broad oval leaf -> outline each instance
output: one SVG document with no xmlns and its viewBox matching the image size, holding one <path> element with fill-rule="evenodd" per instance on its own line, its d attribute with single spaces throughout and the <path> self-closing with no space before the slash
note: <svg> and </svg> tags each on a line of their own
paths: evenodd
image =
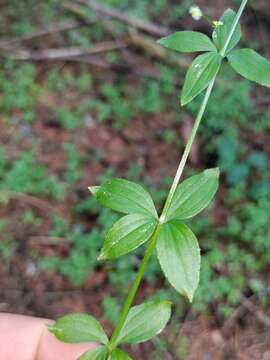
<svg viewBox="0 0 270 360">
<path fill-rule="evenodd" d="M 181 105 L 183 106 L 188 103 L 203 91 L 209 84 L 218 72 L 221 64 L 222 58 L 219 54 L 214 52 L 210 52 L 199 56 L 193 61 L 187 72 L 181 96 Z"/>
<path fill-rule="evenodd" d="M 171 205 L 167 213 L 166 217 L 166 221 L 173 220 L 183 220 L 188 219 L 196 215 L 209 205 L 217 191 L 219 183 L 219 169 L 215 168 L 216 169 L 209 169 L 187 179 L 179 184 L 174 195 L 172 199 Z"/>
<path fill-rule="evenodd" d="M 107 336 L 99 322 L 93 317 L 89 315 L 85 314 L 70 314 L 64 316 L 60 318 L 52 325 L 48 326 L 49 331 L 55 335 L 58 339 L 64 342 L 71 343 L 79 343 L 95 341 L 105 344 L 107 344 L 108 340 Z"/>
<path fill-rule="evenodd" d="M 98 187 L 97 186 L 91 187 L 89 189 L 101 204 L 114 210 L 119 212 L 128 214 L 133 213 L 144 214 L 153 216 L 157 219 L 157 213 L 152 199 L 150 195 L 143 187 L 138 184 L 129 181 L 124 179 L 114 178 L 109 180 L 105 181 L 105 183 Z"/>
<path fill-rule="evenodd" d="M 99 260 L 116 258 L 126 254 L 134 250 L 144 243 L 150 238 L 154 231 L 157 224 L 157 220 L 152 217 L 147 216 L 142 214 L 131 214 L 125 216 L 116 222 L 106 235 L 103 247 L 101 253 L 99 257 Z"/>
<path fill-rule="evenodd" d="M 237 73 L 251 81 L 258 83 L 264 86 L 270 87 L 270 61 L 265 58 L 252 49 L 242 49 L 233 51 L 228 55 L 228 59 L 230 64 Z"/>
<path fill-rule="evenodd" d="M 187 297 L 191 303 L 199 282 L 200 264 L 200 250 L 197 239 L 190 229 L 185 224 L 181 224 L 174 222 L 163 224 L 157 242 L 157 256 L 163 272 L 171 285 L 181 294 L 186 297 Z"/>
<path fill-rule="evenodd" d="M 162 45 L 167 48 L 175 51 L 189 53 L 189 52 L 212 51 L 216 51 L 216 48 L 208 36 L 202 33 L 193 31 L 180 31 L 172 34 L 157 41 Z"/>
<path fill-rule="evenodd" d="M 132 344 L 144 342 L 152 338 L 160 333 L 165 327 L 170 318 L 171 314 L 171 303 L 167 301 L 163 301 L 161 302 L 147 302 L 137 306 L 131 308 L 121 331 L 117 339 L 117 343 L 127 343 Z"/>
<path fill-rule="evenodd" d="M 213 35 L 213 39 L 219 51 L 223 49 L 229 36 L 232 27 L 236 14 L 232 9 L 227 9 L 224 13 L 220 19 L 220 21 L 224 24 L 219 26 L 214 30 Z M 241 27 L 239 23 L 238 23 L 232 37 L 226 50 L 226 54 L 232 50 L 238 43 L 240 40 L 242 35 L 241 31 Z"/>
<path fill-rule="evenodd" d="M 103 346 L 96 349 L 90 350 L 86 352 L 82 355 L 80 356 L 78 360 L 106 360 L 107 352 L 107 348 L 104 346 Z"/>
<path fill-rule="evenodd" d="M 115 349 L 112 353 L 110 359 L 108 360 L 132 360 L 129 356 L 128 354 L 123 351 L 119 349 Z"/>
</svg>

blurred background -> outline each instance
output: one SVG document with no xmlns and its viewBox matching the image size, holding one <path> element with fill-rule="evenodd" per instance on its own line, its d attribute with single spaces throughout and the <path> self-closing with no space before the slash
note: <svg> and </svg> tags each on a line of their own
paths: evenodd
<svg viewBox="0 0 270 360">
<path fill-rule="evenodd" d="M 200 102 L 200 98 L 181 109 L 179 103 L 179 91 L 192 56 L 167 52 L 156 44 L 157 39 L 175 30 L 194 29 L 211 35 L 211 26 L 204 21 L 194 22 L 188 13 L 193 0 L 66 0 L 0 0 L 0 245 L 0 311 L 5 311 L 54 318 L 69 312 L 88 312 L 98 317 L 107 329 L 112 329 L 118 317 L 119 311 L 140 262 L 144 249 L 112 262 L 96 261 L 106 231 L 119 216 L 108 209 L 101 208 L 87 190 L 88 186 L 98 184 L 109 176 L 121 176 L 141 183 L 149 189 L 159 207 L 163 204 Z M 147 297 L 172 300 L 175 306 L 173 319 L 163 334 L 149 343 L 127 349 L 135 360 L 182 359 L 218 360 L 223 359 L 270 359 L 270 308 L 269 281 L 270 259 L 270 170 L 269 166 L 270 144 L 270 91 L 238 78 L 225 63 L 220 75 L 185 172 L 185 177 L 206 168 L 219 166 L 222 172 L 220 189 L 212 207 L 190 222 L 199 239 L 203 255 L 200 285 L 192 307 L 167 285 L 154 256 L 149 266 L 137 298 L 138 303 Z M 270 8 L 268 0 L 250 1 L 242 21 L 244 47 L 250 46 L 270 58 Z M 217 20 L 227 7 L 237 8 L 241 0 L 196 0 L 210 18 Z"/>
</svg>

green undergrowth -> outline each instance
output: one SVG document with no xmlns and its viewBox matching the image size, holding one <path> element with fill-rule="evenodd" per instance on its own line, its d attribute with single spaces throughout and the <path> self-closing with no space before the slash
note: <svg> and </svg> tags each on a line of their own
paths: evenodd
<svg viewBox="0 0 270 360">
<path fill-rule="evenodd" d="M 162 133 L 160 142 L 176 143 L 179 148 L 183 143 L 179 129 L 186 119 L 195 116 L 200 102 L 200 97 L 191 103 L 178 116 L 179 104 L 176 96 L 178 89 L 173 82 L 181 79 L 178 67 L 154 63 L 155 70 L 160 76 L 159 80 L 127 76 L 120 74 L 106 82 L 95 74 L 95 70 L 88 66 L 69 66 L 49 65 L 41 76 L 39 64 L 28 64 L 5 60 L 0 70 L 0 108 L 5 126 L 34 126 L 39 120 L 39 97 L 48 92 L 56 101 L 47 110 L 55 126 L 74 136 L 62 145 L 66 158 L 65 169 L 61 174 L 55 173 L 48 167 L 40 163 L 38 154 L 33 151 L 24 150 L 14 159 L 2 145 L 0 152 L 0 186 L 1 200 L 6 193 L 25 193 L 50 200 L 65 201 L 68 189 L 76 195 L 76 203 L 71 204 L 72 221 L 55 216 L 48 236 L 61 238 L 68 243 L 70 249 L 67 255 L 39 259 L 40 269 L 51 269 L 69 280 L 76 287 L 82 286 L 89 277 L 94 276 L 96 270 L 106 272 L 108 282 L 114 290 L 110 296 L 104 295 L 103 307 L 110 321 L 115 324 L 119 310 L 119 302 L 126 291 L 126 284 L 131 282 L 134 278 L 143 249 L 113 262 L 103 263 L 96 260 L 104 234 L 116 218 L 115 214 L 98 206 L 94 199 L 82 196 L 78 185 L 91 169 L 91 160 L 87 170 L 79 153 L 78 142 L 73 140 L 80 131 L 88 127 L 104 125 L 121 136 L 126 127 L 135 119 L 141 118 L 147 122 L 156 117 L 165 118 L 170 111 L 176 120 L 175 127 Z M 220 318 L 227 318 L 242 300 L 243 294 L 258 293 L 269 285 L 270 253 L 270 235 L 269 224 L 270 202 L 269 196 L 270 186 L 269 154 L 265 152 L 270 123 L 270 106 L 263 116 L 261 107 L 256 104 L 254 93 L 257 89 L 244 80 L 234 79 L 228 68 L 224 67 L 205 116 L 200 133 L 200 165 L 219 166 L 222 172 L 222 186 L 213 209 L 208 210 L 211 216 L 202 215 L 191 224 L 200 239 L 203 253 L 200 285 L 195 297 L 193 309 L 199 313 L 210 313 L 214 304 Z M 7 29 L 9 35 L 19 35 L 29 32 L 37 25 L 55 20 L 52 9 L 57 9 L 55 0 L 42 4 L 47 18 L 34 20 L 29 10 L 37 2 L 12 0 L 7 11 L 14 24 Z M 149 1 L 142 0 L 131 3 L 126 0 L 108 0 L 103 3 L 124 10 L 129 9 L 130 13 L 155 20 L 169 13 L 167 1 L 155 0 L 149 7 Z M 158 183 L 147 175 L 148 168 L 134 163 L 124 175 L 132 180 L 139 181 L 151 190 L 154 200 L 161 205 L 164 200 L 171 179 L 165 178 Z M 78 30 L 67 36 L 68 45 L 88 47 L 97 41 L 106 39 L 107 33 L 99 23 L 94 32 L 89 29 Z M 162 287 L 160 272 L 157 262 L 153 259 L 148 268 L 145 278 L 150 289 Z M 10 261 L 15 246 L 12 238 L 0 240 L 0 257 Z M 167 22 L 179 21 L 192 1 L 182 1 L 170 14 Z M 36 219 L 29 209 L 22 217 L 27 224 L 40 226 L 42 219 Z M 168 288 L 158 291 L 157 297 L 175 299 L 176 293 Z M 88 157 L 104 166 L 102 155 L 98 151 Z M 11 138 L 18 147 L 18 133 Z M 118 25 L 118 32 L 126 31 L 125 27 Z M 5 223 L 0 222 L 1 232 L 5 231 Z M 123 175 L 122 169 L 114 169 L 118 174 Z M 60 19 L 70 18 L 65 12 Z M 90 10 L 89 17 L 95 16 Z M 16 12 L 17 5 L 21 10 Z"/>
<path fill-rule="evenodd" d="M 48 174 L 46 167 L 38 163 L 33 154 L 28 152 L 23 153 L 20 158 L 12 162 L 10 162 L 2 150 L 0 161 L 1 161 L 0 186 L 0 190 L 3 195 L 6 192 L 12 196 L 12 193 L 28 193 L 37 196 L 48 196 L 57 200 L 63 200 L 65 195 L 65 189 L 62 182 L 54 175 Z"/>
</svg>

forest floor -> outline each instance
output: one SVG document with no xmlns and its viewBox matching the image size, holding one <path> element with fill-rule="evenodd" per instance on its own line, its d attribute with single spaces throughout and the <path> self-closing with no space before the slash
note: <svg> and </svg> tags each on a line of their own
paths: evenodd
<svg viewBox="0 0 270 360">
<path fill-rule="evenodd" d="M 99 183 L 104 177 L 113 174 L 137 180 L 150 187 L 158 204 L 162 203 L 191 127 L 196 107 L 179 114 L 177 97 L 188 57 L 183 57 L 183 68 L 181 72 L 174 57 L 168 61 L 148 50 L 146 45 L 141 43 L 148 35 L 143 34 L 138 43 L 113 52 L 56 61 L 30 59 L 25 61 L 12 59 L 14 47 L 6 49 L 0 42 L 3 66 L 0 72 L 0 120 L 1 124 L 0 141 L 0 234 L 0 311 L 55 318 L 70 312 L 87 312 L 95 315 L 108 329 L 112 329 L 119 306 L 124 298 L 126 289 L 136 271 L 140 252 L 130 260 L 104 265 L 95 260 L 101 245 L 103 234 L 116 217 L 110 212 L 102 211 L 90 197 L 87 187 Z M 241 238 L 241 231 L 234 233 L 232 212 L 242 220 L 239 204 L 257 210 L 256 219 L 263 219 L 270 208 L 269 201 L 261 213 L 261 203 L 257 203 L 248 192 L 247 188 L 269 180 L 269 162 L 263 167 L 264 159 L 270 157 L 269 92 L 250 88 L 243 82 L 242 94 L 224 106 L 233 107 L 227 124 L 218 127 L 210 120 L 194 145 L 186 175 L 197 169 L 221 165 L 225 168 L 216 202 L 203 218 L 195 225 L 207 259 L 201 289 L 194 310 L 175 294 L 170 293 L 154 260 L 138 295 L 137 303 L 148 296 L 173 297 L 176 308 L 180 308 L 162 338 L 146 344 L 127 348 L 135 360 L 163 359 L 212 360 L 238 359 L 270 360 L 270 298 L 266 290 L 269 279 L 270 260 L 261 260 L 266 249 L 259 242 L 263 236 L 270 241 L 265 224 L 259 221 L 255 231 L 258 245 L 255 249 Z M 265 11 L 265 1 L 258 2 L 254 8 L 248 8 L 243 24 L 249 44 L 261 42 L 260 50 L 269 57 L 270 16 Z M 88 32 L 80 28 L 71 35 L 59 33 L 45 37 L 44 43 L 38 38 L 22 41 L 33 57 L 35 52 L 45 48 L 87 46 Z M 239 122 L 233 125 L 242 131 L 235 155 L 230 144 L 224 151 L 213 142 L 213 147 L 206 146 L 212 139 L 212 130 L 223 145 L 232 134 L 227 131 L 234 117 Z M 236 6 L 237 1 L 196 1 L 207 10 L 216 19 L 227 5 Z M 209 32 L 206 24 L 194 25 L 189 17 L 181 15 L 180 20 L 174 19 L 167 25 L 174 29 L 179 27 Z M 100 24 L 90 42 L 113 41 Z M 224 92 L 218 95 L 219 104 L 209 110 L 210 119 L 227 112 L 222 108 Z M 19 37 L 27 33 L 20 18 L 21 30 L 7 30 L 2 36 L 3 40 Z M 265 128 L 253 130 L 245 117 L 251 115 L 250 123 L 259 116 Z M 258 154 L 255 165 L 243 170 L 242 163 Z M 239 246 L 233 260 L 228 249 L 235 240 Z M 236 180 L 232 179 L 223 161 L 234 166 Z M 13 15 L 8 4 L 3 6 L 6 22 Z M 218 245 L 219 252 L 212 252 L 218 238 L 225 242 Z M 181 11 L 185 12 L 190 2 L 183 2 Z M 122 41 L 122 29 L 117 29 L 118 41 Z M 227 88 L 226 73 L 220 86 Z M 227 194 L 229 186 L 239 192 Z M 245 213 L 249 227 L 253 218 Z M 240 279 L 231 275 L 231 271 L 239 272 Z M 236 184 L 242 181 L 247 187 L 238 188 Z M 235 265 L 241 256 L 242 262 L 239 268 Z M 211 269 L 211 277 L 207 278 L 208 265 Z M 231 223 L 230 233 L 223 231 Z M 162 21 L 161 16 L 151 19 Z M 249 171 L 245 178 L 241 172 Z M 171 71 L 164 75 L 166 67 Z M 218 235 L 212 235 L 218 229 Z M 261 298 L 260 291 L 265 293 Z"/>
</svg>

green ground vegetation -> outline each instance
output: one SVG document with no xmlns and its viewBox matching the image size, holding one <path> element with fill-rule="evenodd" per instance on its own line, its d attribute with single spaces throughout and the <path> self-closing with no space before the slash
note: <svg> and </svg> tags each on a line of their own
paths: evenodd
<svg viewBox="0 0 270 360">
<path fill-rule="evenodd" d="M 125 130 L 135 119 L 165 118 L 169 112 L 175 120 L 172 127 L 158 133 L 158 128 L 153 137 L 160 140 L 154 144 L 171 144 L 179 146 L 179 157 L 183 141 L 179 129 L 186 120 L 196 114 L 201 99 L 189 104 L 185 110 L 180 109 L 176 95 L 179 87 L 175 86 L 175 73 L 180 78 L 178 66 L 165 66 L 161 61 L 151 60 L 153 69 L 161 75 L 159 80 L 144 77 L 133 79 L 120 73 L 104 82 L 96 74 L 94 68 L 77 64 L 62 67 L 58 64 L 49 64 L 42 69 L 42 64 L 17 62 L 6 57 L 0 69 L 0 102 L 1 122 L 13 131 L 8 144 L 0 146 L 0 200 L 4 205 L 11 193 L 26 193 L 49 201 L 69 204 L 72 220 L 53 215 L 47 235 L 67 239 L 70 249 L 68 256 L 40 257 L 35 256 L 40 270 L 49 269 L 68 279 L 76 287 L 80 287 L 88 277 L 103 266 L 114 291 L 110 294 L 104 294 L 103 307 L 110 321 L 115 324 L 119 310 L 119 301 L 124 296 L 126 284 L 131 282 L 135 275 L 139 259 L 143 253 L 141 249 L 116 261 L 103 264 L 96 261 L 104 234 L 118 216 L 106 209 L 102 209 L 80 184 L 95 163 L 103 168 L 104 156 L 99 149 L 81 157 L 79 149 L 80 136 L 88 125 L 104 126 L 121 137 L 125 137 Z M 211 305 L 218 305 L 218 315 L 222 318 L 228 318 L 246 294 L 258 294 L 269 285 L 270 253 L 270 229 L 269 225 L 270 197 L 269 141 L 270 119 L 270 106 L 258 102 L 258 88 L 243 80 L 231 81 L 235 75 L 225 66 L 221 75 L 200 131 L 200 161 L 209 167 L 220 167 L 222 174 L 221 189 L 208 217 L 204 213 L 191 222 L 193 229 L 200 239 L 203 253 L 200 285 L 195 297 L 193 307 L 194 311 L 206 313 L 211 312 Z M 34 0 L 23 1 L 11 0 L 5 8 L 5 12 L 0 17 L 6 24 L 2 37 L 20 36 L 31 31 L 37 26 L 55 21 L 57 1 L 51 0 L 37 6 Z M 179 24 L 192 1 L 183 1 L 172 11 L 165 0 L 148 1 L 106 0 L 107 4 L 118 7 L 135 15 L 157 21 L 166 20 L 163 25 Z M 39 145 L 42 141 L 35 132 L 35 124 L 41 119 L 45 122 L 52 121 L 55 127 L 67 135 L 68 139 L 60 145 L 65 158 L 63 169 L 58 172 L 42 161 L 42 149 Z M 148 169 L 132 159 L 123 169 L 112 164 L 103 178 L 116 174 L 148 185 L 155 200 L 162 205 L 170 183 L 170 178 L 166 177 L 157 180 L 148 175 Z M 71 46 L 89 46 L 97 41 L 106 40 L 108 35 L 100 23 L 93 27 L 76 30 L 66 35 L 65 41 Z M 0 256 L 8 266 L 16 247 L 16 240 L 8 230 L 6 235 L 0 243 Z M 160 284 L 153 279 L 159 278 L 160 269 L 153 259 L 146 273 L 146 279 L 151 286 L 159 288 Z M 28 209 L 22 216 L 23 221 L 37 227 L 42 226 L 43 219 Z M 45 115 L 38 111 L 42 96 L 49 93 L 57 101 L 53 101 Z M 156 296 L 167 299 L 178 296 L 169 287 L 158 291 Z M 7 215 L 0 223 L 1 234 L 12 222 L 12 217 Z M 120 58 L 118 52 L 107 58 L 113 64 Z M 125 25 L 116 23 L 118 34 L 126 31 Z M 26 140 L 32 145 L 22 149 L 20 143 Z M 20 150 L 14 157 L 10 149 L 10 145 Z M 61 12 L 62 19 L 71 18 L 67 12 Z M 165 345 L 161 342 L 158 348 L 162 354 Z M 87 16 L 94 18 L 95 14 L 88 11 Z M 87 226 L 85 218 L 95 225 Z M 181 344 L 180 352 L 185 350 L 185 344 Z M 188 172 L 192 174 L 191 166 Z"/>
</svg>

